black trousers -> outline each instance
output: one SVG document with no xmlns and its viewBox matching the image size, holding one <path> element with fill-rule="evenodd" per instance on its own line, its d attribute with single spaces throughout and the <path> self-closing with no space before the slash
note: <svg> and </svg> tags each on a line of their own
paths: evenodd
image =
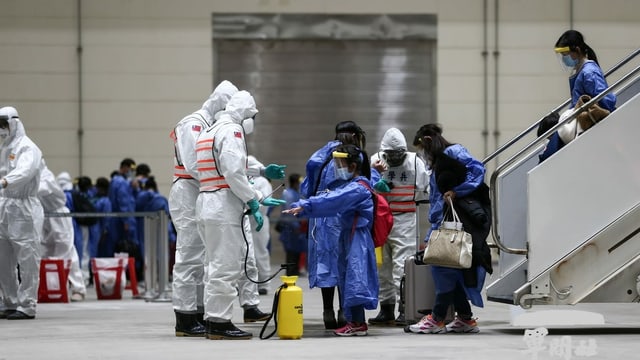
<svg viewBox="0 0 640 360">
<path fill-rule="evenodd" d="M 447 310 L 452 303 L 455 310 L 459 317 L 463 319 L 470 319 L 472 316 L 472 312 L 471 307 L 467 299 L 466 294 L 461 284 L 458 282 L 454 290 L 450 292 L 436 294 L 435 302 L 432 315 L 435 321 L 443 321 L 446 317 Z"/>
</svg>

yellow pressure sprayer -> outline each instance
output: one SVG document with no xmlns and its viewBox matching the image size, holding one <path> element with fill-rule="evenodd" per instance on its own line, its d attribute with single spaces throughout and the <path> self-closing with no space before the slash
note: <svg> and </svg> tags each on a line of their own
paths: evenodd
<svg viewBox="0 0 640 360">
<path fill-rule="evenodd" d="M 303 301 L 302 289 L 296 285 L 297 276 L 280 276 L 283 283 L 275 292 L 271 316 L 264 324 L 260 333 L 260 339 L 267 339 L 273 336 L 277 332 L 279 339 L 301 339 L 303 332 Z M 275 328 L 271 333 L 263 337 L 264 332 L 268 324 L 272 318 L 274 318 Z"/>
</svg>

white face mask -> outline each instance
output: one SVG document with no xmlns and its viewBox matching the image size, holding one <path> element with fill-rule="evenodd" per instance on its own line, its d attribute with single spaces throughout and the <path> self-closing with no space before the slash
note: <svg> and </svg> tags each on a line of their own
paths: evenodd
<svg viewBox="0 0 640 360">
<path fill-rule="evenodd" d="M 253 132 L 254 128 L 254 119 L 252 118 L 247 118 L 249 119 L 244 119 L 241 124 L 242 128 L 243 127 L 245 134 L 250 134 Z"/>
<path fill-rule="evenodd" d="M 3 129 L 5 128 L 1 129 L 0 130 L 0 145 L 4 143 L 9 136 L 10 134 L 10 130 L 8 129 Z"/>
</svg>

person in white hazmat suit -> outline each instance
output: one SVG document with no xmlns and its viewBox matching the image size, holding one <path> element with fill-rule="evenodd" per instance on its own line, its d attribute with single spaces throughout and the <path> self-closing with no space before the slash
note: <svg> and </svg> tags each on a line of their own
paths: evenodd
<svg viewBox="0 0 640 360">
<path fill-rule="evenodd" d="M 252 215 L 256 220 L 259 231 L 263 225 L 262 215 L 259 211 L 260 203 L 266 206 L 278 206 L 284 201 L 267 197 L 252 187 L 247 176 L 247 153 L 244 130 L 241 124 L 245 121 L 254 117 L 258 112 L 253 98 L 247 91 L 240 91 L 234 94 L 214 125 L 201 134 L 198 138 L 196 150 L 200 191 L 196 204 L 196 216 L 199 233 L 205 244 L 206 275 L 204 298 L 206 334 L 207 339 L 250 339 L 252 334 L 239 329 L 232 323 L 233 303 L 237 294 L 238 282 L 244 274 L 243 268 L 247 250 L 247 244 L 244 239 L 252 234 L 244 231 L 244 227 L 249 221 L 246 215 Z"/>
<path fill-rule="evenodd" d="M 261 295 L 266 295 L 270 286 L 270 281 L 265 281 L 270 277 L 271 272 L 269 246 L 270 236 L 270 224 L 267 212 L 270 207 L 260 206 L 260 211 L 264 220 L 263 226 L 264 230 L 260 231 L 256 231 L 258 225 L 253 217 L 250 220 L 251 224 L 251 232 L 253 240 L 253 245 L 257 270 L 257 278 L 251 278 L 258 281 L 258 293 Z M 255 189 L 265 195 L 273 193 L 273 187 L 267 178 L 263 176 L 251 176 L 250 181 Z M 264 167 L 253 155 L 248 155 L 248 168 L 262 168 Z"/>
<path fill-rule="evenodd" d="M 394 223 L 386 243 L 382 248 L 382 264 L 378 271 L 380 287 L 379 293 L 380 311 L 376 317 L 367 319 L 370 325 L 389 326 L 405 326 L 404 310 L 400 301 L 400 282 L 404 272 L 404 262 L 407 257 L 415 254 L 416 248 L 416 200 L 423 200 L 428 198 L 429 175 L 424 161 L 418 157 L 416 153 L 407 151 L 407 142 L 401 131 L 396 128 L 390 128 L 385 133 L 382 139 L 379 151 L 371 156 L 371 163 L 375 164 L 379 159 L 386 165 L 386 169 L 381 172 L 382 179 L 373 187 L 386 198 L 393 214 Z M 399 305 L 398 309 L 399 315 L 395 318 L 395 305 L 397 301 Z"/>
<path fill-rule="evenodd" d="M 85 299 L 86 295 L 86 290 L 77 252 L 74 243 L 74 230 L 72 218 L 68 217 L 46 216 L 44 220 L 41 243 L 41 258 L 54 258 L 67 260 L 71 260 L 68 278 L 71 292 L 71 301 L 81 301 Z M 48 168 L 44 160 L 41 161 L 41 172 L 40 183 L 38 191 L 38 197 L 45 213 L 69 213 L 70 211 L 66 206 L 66 196 L 62 189 L 58 184 L 54 175 Z M 61 286 L 66 286 L 66 284 L 61 284 Z"/>
<path fill-rule="evenodd" d="M 34 319 L 36 314 L 37 293 L 39 284 L 40 236 L 44 218 L 43 210 L 37 195 L 40 179 L 40 166 L 42 159 L 42 152 L 35 143 L 27 137 L 24 127 L 19 118 L 17 110 L 12 107 L 2 107 L 0 111 L 0 267 L 0 289 L 3 294 L 3 311 L 0 316 L 11 320 Z M 20 274 L 20 283 L 18 279 L 18 265 Z"/>
<path fill-rule="evenodd" d="M 203 103 L 202 108 L 178 121 L 170 136 L 174 141 L 174 168 L 173 183 L 171 187 L 168 200 L 171 217 L 177 233 L 175 263 L 173 268 L 172 297 L 173 307 L 176 319 L 175 332 L 176 336 L 205 336 L 203 295 L 204 283 L 204 260 L 205 248 L 197 229 L 195 209 L 196 200 L 199 193 L 199 185 L 196 161 L 196 142 L 200 133 L 212 125 L 215 121 L 215 115 L 224 109 L 231 96 L 239 90 L 231 82 L 224 80 L 216 87 L 207 100 Z"/>
</svg>

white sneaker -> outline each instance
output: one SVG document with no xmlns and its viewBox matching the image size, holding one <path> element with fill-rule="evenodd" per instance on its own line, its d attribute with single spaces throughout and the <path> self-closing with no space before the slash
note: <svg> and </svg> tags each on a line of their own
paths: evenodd
<svg viewBox="0 0 640 360">
<path fill-rule="evenodd" d="M 84 301 L 85 297 L 85 295 L 81 293 L 75 292 L 71 295 L 70 299 L 73 303 L 74 302 Z"/>
<path fill-rule="evenodd" d="M 447 332 L 460 333 L 478 333 L 480 330 L 475 319 L 464 320 L 456 316 L 453 321 L 446 325 Z"/>
<path fill-rule="evenodd" d="M 409 326 L 409 330 L 414 333 L 431 334 L 435 334 L 446 333 L 447 329 L 445 326 L 443 321 L 437 322 L 433 320 L 432 315 L 425 316 L 417 323 Z"/>
</svg>

